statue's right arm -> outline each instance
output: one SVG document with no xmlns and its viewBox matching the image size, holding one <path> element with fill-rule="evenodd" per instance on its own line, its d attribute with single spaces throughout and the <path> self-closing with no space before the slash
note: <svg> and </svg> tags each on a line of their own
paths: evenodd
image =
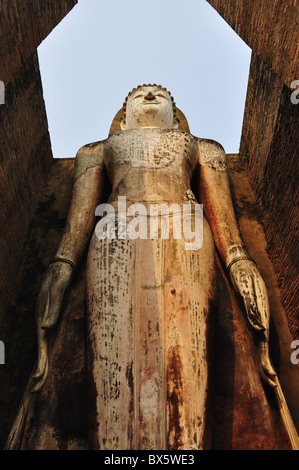
<svg viewBox="0 0 299 470">
<path fill-rule="evenodd" d="M 35 375 L 36 383 L 33 391 L 38 391 L 42 386 L 47 376 L 48 364 L 48 350 L 47 331 L 55 326 L 63 305 L 67 290 L 71 283 L 75 268 L 80 260 L 90 238 L 95 222 L 95 213 L 97 205 L 102 202 L 104 183 L 103 158 L 103 142 L 83 146 L 77 153 L 75 161 L 73 191 L 68 215 L 65 228 L 55 258 L 55 262 L 51 263 L 46 271 L 37 301 L 36 312 L 38 347 L 38 363 Z"/>
<path fill-rule="evenodd" d="M 76 265 L 78 264 L 89 240 L 95 221 L 95 211 L 97 206 L 101 201 L 104 185 L 103 162 L 103 142 L 87 145 L 83 147 L 77 152 L 74 169 L 74 179 L 72 197 L 66 224 L 62 238 L 57 252 L 55 257 L 68 259 Z"/>
</svg>

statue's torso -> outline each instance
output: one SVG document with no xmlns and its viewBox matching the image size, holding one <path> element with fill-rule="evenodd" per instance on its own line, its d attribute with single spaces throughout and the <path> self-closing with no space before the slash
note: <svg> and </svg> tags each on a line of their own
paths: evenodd
<svg viewBox="0 0 299 470">
<path fill-rule="evenodd" d="M 172 202 L 183 203 L 193 198 L 190 188 L 191 177 L 198 162 L 198 149 L 197 139 L 189 133 L 180 130 L 153 128 L 142 128 L 134 130 L 121 131 L 108 138 L 104 146 L 104 161 L 112 187 L 112 193 L 109 200 L 111 204 L 116 203 L 118 196 L 126 196 L 128 203 L 137 202 L 146 204 L 153 203 Z"/>
<path fill-rule="evenodd" d="M 194 214 L 176 213 L 169 222 L 169 236 L 161 229 L 167 225 L 167 216 L 163 219 L 159 236 L 151 236 L 152 223 L 158 219 L 157 227 L 162 218 L 142 217 L 135 228 L 146 227 L 145 235 L 134 237 L 128 228 L 135 219 L 115 217 L 112 210 L 112 217 L 105 220 L 123 229 L 116 236 L 99 238 L 95 229 L 89 248 L 86 279 L 88 318 L 88 346 L 91 350 L 93 382 L 95 400 L 92 404 L 94 421 L 101 424 L 93 425 L 95 447 L 103 450 L 114 444 L 115 449 L 201 449 L 204 441 L 208 380 L 207 358 L 210 350 L 210 315 L 215 286 L 214 259 L 214 244 L 207 222 L 203 222 L 202 247 L 190 249 L 188 242 L 197 238 L 201 229 L 196 226 Z M 104 163 L 113 188 L 109 203 L 117 206 L 117 196 L 126 196 L 128 205 L 134 202 L 146 204 L 154 203 L 183 204 L 193 202 L 190 181 L 198 162 L 198 140 L 187 132 L 164 129 L 142 129 L 119 132 L 111 136 L 104 144 Z M 179 227 L 179 236 L 174 236 L 175 230 Z M 192 233 L 185 231 L 186 226 Z"/>
</svg>

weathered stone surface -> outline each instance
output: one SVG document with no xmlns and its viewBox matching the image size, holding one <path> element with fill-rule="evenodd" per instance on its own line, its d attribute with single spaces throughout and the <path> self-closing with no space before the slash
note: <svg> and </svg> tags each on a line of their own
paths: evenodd
<svg viewBox="0 0 299 470">
<path fill-rule="evenodd" d="M 68 311 L 73 313 L 63 321 L 53 352 L 53 361 L 47 384 L 43 392 L 31 402 L 26 431 L 22 445 L 23 448 L 80 448 L 85 447 L 86 422 L 84 416 L 86 409 L 80 407 L 79 414 L 73 413 L 85 396 L 77 387 L 79 382 L 82 392 L 84 388 L 83 363 L 84 350 L 79 351 L 81 345 L 72 342 L 72 335 L 83 331 L 80 327 L 84 315 L 82 301 L 82 277 L 74 285 L 78 290 L 72 290 Z M 224 377 L 224 383 L 218 382 L 218 390 L 222 391 L 216 395 L 215 408 L 218 414 L 215 421 L 219 425 L 218 430 L 223 431 L 223 422 L 226 427 L 222 435 L 222 441 L 214 440 L 214 448 L 253 448 L 253 439 L 263 436 L 257 444 L 258 448 L 288 448 L 289 444 L 287 439 L 277 410 L 269 411 L 269 403 L 262 391 L 254 361 L 254 347 L 246 330 L 241 325 L 238 308 L 232 299 L 233 313 L 231 317 L 228 309 L 223 319 L 226 338 L 233 334 L 235 348 L 233 352 L 228 354 L 229 362 L 223 357 L 226 366 L 231 361 L 233 373 L 230 382 Z M 14 344 L 11 364 L 14 370 L 10 369 L 12 382 L 6 381 L 7 385 L 2 394 L 11 397 L 10 415 L 4 420 L 7 424 L 13 415 L 13 410 L 18 402 L 35 358 L 27 339 L 34 330 L 34 324 L 28 325 L 29 316 L 33 316 L 33 307 L 36 299 L 32 302 L 31 307 L 18 311 L 21 302 L 19 297 L 16 303 L 16 314 L 14 320 L 21 314 L 20 324 L 26 324 L 29 330 L 18 328 L 17 321 L 9 323 L 9 317 L 5 343 Z M 272 349 L 276 356 L 275 365 L 279 371 L 279 362 L 283 365 L 280 376 L 281 382 L 286 384 L 284 390 L 289 387 L 289 402 L 294 418 L 298 417 L 297 405 L 294 399 L 297 380 L 286 365 L 289 343 L 289 338 L 280 307 L 276 319 L 274 314 L 274 324 L 281 337 L 281 329 L 285 329 L 282 335 L 282 343 L 283 355 L 276 346 Z M 67 390 L 72 390 L 68 411 L 61 413 L 59 396 L 66 396 Z M 17 373 L 21 356 L 27 359 L 27 364 L 22 371 L 22 377 Z M 40 245 L 40 249 L 49 240 L 49 252 L 45 246 L 45 255 L 49 254 L 54 245 L 47 236 Z M 255 419 L 249 426 L 245 419 L 249 414 L 250 410 L 254 410 Z M 245 240 L 248 233 L 253 233 L 247 229 L 254 227 L 243 220 L 246 230 L 242 234 Z M 270 427 L 265 429 L 265 420 L 260 416 L 273 416 L 267 422 Z M 264 166 L 262 171 L 266 171 L 268 162 L 266 157 L 260 160 Z M 241 201 L 251 211 L 252 205 L 245 198 Z M 272 122 L 279 123 L 282 130 L 285 123 L 276 120 L 275 115 Z M 68 370 L 68 376 L 65 380 L 65 369 L 71 361 L 71 366 Z M 227 395 L 223 397 L 223 383 L 227 386 Z M 68 355 L 64 354 L 63 347 L 66 343 L 68 347 Z M 30 272 L 40 277 L 40 272 L 34 269 Z M 69 320 L 74 321 L 73 327 L 69 328 Z M 12 338 L 17 335 L 18 347 Z M 246 241 L 248 249 L 255 247 Z M 38 260 L 33 259 L 31 252 L 30 257 L 33 264 Z M 66 429 L 64 416 L 69 421 Z M 244 394 L 243 384 L 249 392 Z M 26 303 L 33 301 L 26 297 Z M 226 352 L 230 349 L 228 340 Z M 23 290 L 26 284 L 23 277 Z M 274 302 L 280 301 L 276 296 Z M 273 215 L 269 213 L 272 222 Z M 3 409 L 4 415 L 8 411 Z M 241 224 L 242 217 L 238 220 Z M 226 288 L 230 292 L 228 284 Z M 24 337 L 20 338 L 22 332 Z M 35 234 L 37 240 L 39 236 Z"/>
<path fill-rule="evenodd" d="M 0 6 L 0 79 L 7 85 L 13 78 L 16 73 L 26 62 L 45 38 L 73 7 L 77 2 L 77 0 L 32 0 L 29 2 L 25 0 L 11 0 L 9 1 L 1 1 Z"/>
<path fill-rule="evenodd" d="M 255 347 L 242 317 L 238 303 L 229 283 L 221 281 L 221 302 L 214 339 L 217 346 L 214 362 L 215 366 L 215 396 L 212 402 L 214 410 L 213 449 L 245 449 L 249 448 L 274 449 L 289 448 L 289 443 L 272 397 L 270 409 L 268 403 L 269 397 L 262 387 L 256 365 Z M 5 369 L 0 369 L 1 381 L 5 385 L 0 391 L 1 446 L 4 446 L 24 390 L 36 359 L 34 307 L 43 272 L 57 249 L 67 213 L 72 183 L 73 159 L 62 160 L 54 160 L 45 193 L 32 223 L 18 296 L 15 304 L 11 306 L 14 312 L 14 321 L 9 314 L 4 325 L 4 340 L 7 347 L 7 363 Z M 86 418 L 86 390 L 84 361 L 85 347 L 85 322 L 83 264 L 79 271 L 70 294 L 70 299 L 63 314 L 61 323 L 55 333 L 57 339 L 53 350 L 48 379 L 42 392 L 33 398 L 30 405 L 25 434 L 21 446 L 25 449 L 61 449 L 88 448 L 88 436 Z M 273 323 L 270 336 L 272 357 L 294 419 L 299 427 L 298 390 L 298 368 L 290 363 L 290 336 L 281 304 L 274 271 L 268 256 L 258 207 L 251 192 L 241 159 L 231 155 L 228 160 L 234 204 L 242 236 L 251 255 L 255 258 L 267 285 Z M 266 424 L 265 416 L 270 416 L 270 427 Z M 229 378 L 226 372 L 228 367 L 230 371 Z"/>
</svg>

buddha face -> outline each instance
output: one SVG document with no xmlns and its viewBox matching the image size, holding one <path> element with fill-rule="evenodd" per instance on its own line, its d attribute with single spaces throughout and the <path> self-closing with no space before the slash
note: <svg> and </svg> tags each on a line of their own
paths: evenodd
<svg viewBox="0 0 299 470">
<path fill-rule="evenodd" d="M 123 130 L 128 129 L 134 129 L 144 127 L 171 128 L 176 126 L 176 121 L 174 121 L 173 106 L 169 93 L 157 86 L 145 86 L 137 89 L 128 97 L 126 109 L 126 117 L 121 123 L 121 127 Z"/>
</svg>

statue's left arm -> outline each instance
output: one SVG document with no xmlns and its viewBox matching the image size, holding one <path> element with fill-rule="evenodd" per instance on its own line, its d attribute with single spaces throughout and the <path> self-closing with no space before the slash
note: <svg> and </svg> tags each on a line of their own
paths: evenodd
<svg viewBox="0 0 299 470">
<path fill-rule="evenodd" d="M 203 205 L 205 216 L 210 225 L 218 252 L 235 289 L 240 295 L 243 301 L 248 321 L 259 337 L 260 371 L 263 379 L 272 386 L 276 386 L 275 379 L 276 374 L 272 367 L 269 357 L 269 351 L 268 347 L 270 311 L 267 290 L 261 275 L 255 263 L 250 257 L 242 240 L 235 214 L 230 191 L 225 152 L 222 146 L 215 141 L 205 140 L 199 140 L 200 182 L 199 181 L 200 201 Z"/>
</svg>

